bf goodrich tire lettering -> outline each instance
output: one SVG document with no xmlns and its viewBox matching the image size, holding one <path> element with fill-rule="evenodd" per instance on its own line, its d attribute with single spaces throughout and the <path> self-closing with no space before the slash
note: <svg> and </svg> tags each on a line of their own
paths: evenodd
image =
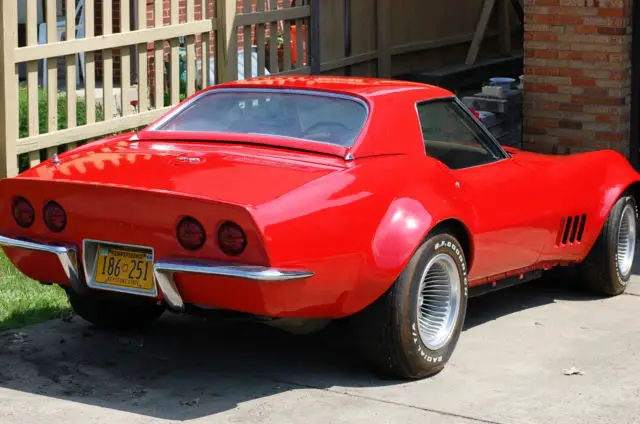
<svg viewBox="0 0 640 424">
<path fill-rule="evenodd" d="M 363 355 L 378 373 L 386 377 L 408 379 L 423 378 L 437 373 L 443 369 L 455 349 L 466 313 L 468 291 L 467 266 L 462 247 L 454 237 L 444 232 L 431 234 L 417 250 L 396 282 L 382 297 L 352 319 L 353 327 Z"/>
</svg>

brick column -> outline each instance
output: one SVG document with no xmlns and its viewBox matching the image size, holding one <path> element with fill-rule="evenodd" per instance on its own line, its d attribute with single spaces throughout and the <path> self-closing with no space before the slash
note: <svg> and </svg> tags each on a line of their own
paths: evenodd
<svg viewBox="0 0 640 424">
<path fill-rule="evenodd" d="M 525 0 L 524 119 L 524 149 L 550 153 L 568 153 L 611 148 L 629 156 L 629 128 L 631 73 L 630 65 L 631 43 L 631 5 L 633 0 Z"/>
</svg>

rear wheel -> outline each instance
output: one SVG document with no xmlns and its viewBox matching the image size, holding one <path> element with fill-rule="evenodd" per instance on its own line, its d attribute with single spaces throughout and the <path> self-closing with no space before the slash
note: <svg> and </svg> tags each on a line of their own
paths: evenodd
<svg viewBox="0 0 640 424">
<path fill-rule="evenodd" d="M 589 288 L 596 294 L 614 296 L 624 292 L 631 275 L 634 261 L 637 235 L 637 223 L 638 217 L 637 208 L 634 198 L 629 195 L 622 195 L 614 205 L 600 234 L 587 258 L 578 268 L 582 278 L 587 282 Z"/>
<path fill-rule="evenodd" d="M 467 270 L 463 251 L 457 240 L 448 234 L 439 233 L 431 236 L 418 249 L 403 272 L 391 288 L 374 303 L 352 318 L 352 325 L 363 355 L 378 373 L 385 377 L 409 379 L 423 378 L 437 373 L 442 370 L 452 354 L 459 337 L 466 313 L 467 299 Z"/>
<path fill-rule="evenodd" d="M 78 294 L 71 289 L 67 289 L 67 296 L 74 312 L 87 321 L 101 328 L 129 330 L 143 328 L 148 326 L 161 316 L 165 309 L 164 306 L 158 305 L 154 299 L 138 297 L 113 293 L 100 293 Z"/>
</svg>

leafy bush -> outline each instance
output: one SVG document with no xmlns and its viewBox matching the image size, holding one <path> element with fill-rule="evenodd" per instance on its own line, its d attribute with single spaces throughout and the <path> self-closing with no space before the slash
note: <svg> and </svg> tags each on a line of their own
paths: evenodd
<svg viewBox="0 0 640 424">
<path fill-rule="evenodd" d="M 19 138 L 28 137 L 28 97 L 26 88 L 20 88 L 19 93 Z M 47 90 L 40 88 L 38 91 L 39 129 L 39 133 L 44 133 L 49 132 L 48 127 L 48 113 Z M 60 92 L 58 96 L 57 114 L 58 118 L 57 130 L 67 129 L 67 96 L 65 92 Z M 79 97 L 76 101 L 76 121 L 78 126 L 86 124 L 86 107 L 84 98 Z M 96 122 L 104 121 L 104 112 L 101 104 L 96 104 Z"/>
<path fill-rule="evenodd" d="M 28 122 L 28 93 L 26 88 L 19 88 L 19 138 L 27 137 L 29 133 Z M 38 90 L 38 125 L 40 134 L 50 132 L 48 128 L 48 113 L 47 90 L 40 88 Z M 59 92 L 57 102 L 57 111 L 58 121 L 57 130 L 67 129 L 67 96 L 65 92 Z M 78 97 L 76 101 L 76 126 L 86 125 L 86 106 L 84 98 Z M 21 154 L 18 158 L 20 172 L 29 168 L 28 154 Z M 104 121 L 104 112 L 101 104 L 96 104 L 96 122 Z M 41 150 L 40 155 L 41 160 L 45 160 L 46 156 L 45 152 Z M 65 146 L 58 146 L 58 152 L 64 151 Z M 78 144 L 82 144 L 88 140 L 78 141 Z"/>
</svg>

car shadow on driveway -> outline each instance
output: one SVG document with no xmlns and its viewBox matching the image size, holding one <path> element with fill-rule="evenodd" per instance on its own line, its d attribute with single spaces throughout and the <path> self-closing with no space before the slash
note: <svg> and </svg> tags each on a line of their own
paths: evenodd
<svg viewBox="0 0 640 424">
<path fill-rule="evenodd" d="M 250 400 L 258 400 L 286 392 L 295 392 L 301 389 L 325 389 L 335 387 L 370 387 L 407 383 L 381 380 L 374 376 L 358 357 L 344 322 L 337 322 L 324 331 L 313 336 L 295 336 L 263 325 L 232 321 L 210 322 L 199 318 L 166 314 L 151 328 L 141 333 L 118 333 L 97 330 L 76 316 L 71 322 L 54 321 L 0 334 L 0 387 L 168 420 L 187 420 L 205 417 L 234 409 Z M 552 303 L 556 299 L 584 302 L 600 299 L 581 292 L 567 282 L 547 278 L 503 290 L 470 300 L 464 332 L 500 317 Z"/>
</svg>

